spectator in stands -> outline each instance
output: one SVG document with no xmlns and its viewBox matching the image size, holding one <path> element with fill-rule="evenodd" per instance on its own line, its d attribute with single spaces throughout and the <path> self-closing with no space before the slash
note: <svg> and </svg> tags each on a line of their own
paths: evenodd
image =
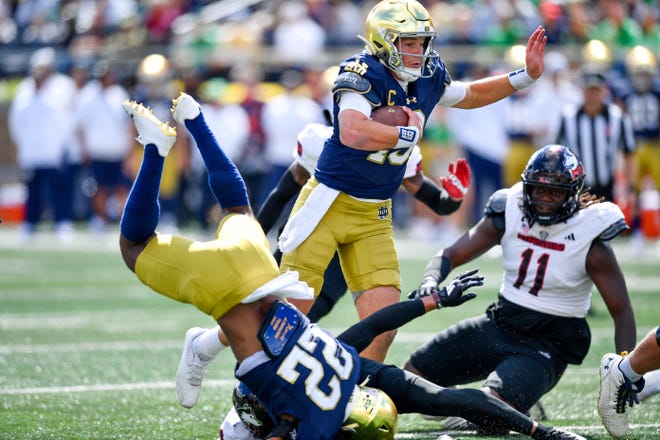
<svg viewBox="0 0 660 440">
<path fill-rule="evenodd" d="M 30 58 L 30 75 L 19 84 L 16 94 L 10 105 L 8 117 L 8 126 L 10 135 L 17 148 L 19 166 L 27 189 L 26 216 L 24 226 L 25 238 L 32 236 L 47 208 L 43 201 L 47 199 L 55 222 L 57 235 L 62 241 L 70 241 L 73 228 L 72 219 L 71 198 L 64 183 L 63 171 L 67 142 L 71 139 L 73 130 L 73 115 L 72 110 L 75 87 L 69 76 L 55 72 L 56 54 L 52 48 L 43 48 L 34 52 Z"/>
<path fill-rule="evenodd" d="M 282 2 L 278 10 L 278 22 L 273 30 L 273 47 L 274 51 L 277 56 L 289 61 L 305 61 L 313 58 L 323 51 L 326 39 L 326 35 L 325 30 L 308 15 L 308 11 L 306 3 L 292 0 Z"/>
<path fill-rule="evenodd" d="M 458 145 L 464 152 L 467 160 L 473 172 L 473 186 L 468 196 L 471 200 L 471 208 L 467 216 L 467 224 L 474 224 L 480 219 L 489 197 L 492 193 L 503 186 L 502 165 L 508 153 L 509 145 L 506 123 L 506 110 L 507 104 L 505 99 L 489 105 L 473 109 L 447 108 L 447 124 L 452 136 Z M 486 66 L 473 66 L 471 76 L 474 81 L 486 77 L 488 73 Z"/>
<path fill-rule="evenodd" d="M 285 91 L 272 99 L 265 104 L 262 115 L 262 122 L 264 130 L 266 143 L 265 156 L 268 162 L 269 170 L 266 180 L 266 186 L 269 190 L 275 187 L 281 177 L 287 170 L 291 162 L 291 145 L 295 145 L 297 141 L 297 135 L 310 123 L 325 123 L 322 106 L 311 98 L 295 93 L 295 89 L 301 85 L 303 79 L 300 71 L 293 69 L 287 69 L 281 76 L 280 83 L 284 86 Z"/>
<path fill-rule="evenodd" d="M 127 171 L 127 165 L 133 144 L 131 136 L 130 121 L 122 107 L 123 101 L 129 98 L 127 91 L 118 83 L 116 73 L 111 65 L 106 61 L 99 61 L 94 68 L 94 78 L 81 90 L 76 107 L 76 127 L 86 161 L 89 165 L 91 173 L 96 184 L 92 199 L 93 216 L 90 225 L 94 231 L 103 232 L 107 224 L 118 222 L 123 207 L 130 187 L 130 182 Z M 125 136 L 117 136 L 122 132 Z"/>
</svg>

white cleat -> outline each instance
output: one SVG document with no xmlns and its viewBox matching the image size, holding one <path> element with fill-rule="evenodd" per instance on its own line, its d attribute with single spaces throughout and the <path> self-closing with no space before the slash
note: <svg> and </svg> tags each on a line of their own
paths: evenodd
<svg viewBox="0 0 660 440">
<path fill-rule="evenodd" d="M 176 140 L 177 133 L 175 128 L 171 127 L 167 122 L 162 122 L 155 116 L 150 108 L 131 100 L 125 100 L 123 103 L 123 108 L 133 120 L 138 133 L 137 141 L 144 146 L 154 144 L 157 148 L 160 156 L 166 157 Z"/>
<path fill-rule="evenodd" d="M 182 92 L 177 98 L 172 100 L 171 112 L 175 121 L 182 125 L 185 125 L 185 121 L 194 119 L 201 113 L 200 105 L 189 95 Z"/>
<path fill-rule="evenodd" d="M 627 407 L 627 401 L 625 397 L 625 380 L 623 374 L 618 367 L 623 357 L 613 353 L 607 353 L 601 358 L 600 369 L 600 386 L 598 400 L 598 410 L 603 424 L 610 435 L 616 438 L 621 438 L 626 436 L 629 430 Z"/>
<path fill-rule="evenodd" d="M 192 408 L 198 400 L 204 375 L 210 361 L 202 361 L 198 356 L 193 353 L 193 341 L 205 331 L 203 328 L 193 327 L 187 331 L 184 341 L 183 352 L 179 364 L 176 376 L 176 391 L 177 397 L 181 405 L 187 408 Z"/>
</svg>

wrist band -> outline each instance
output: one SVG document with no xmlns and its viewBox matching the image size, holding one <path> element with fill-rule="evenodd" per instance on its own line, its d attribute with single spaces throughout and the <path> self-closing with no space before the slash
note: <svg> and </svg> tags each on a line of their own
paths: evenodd
<svg viewBox="0 0 660 440">
<path fill-rule="evenodd" d="M 525 68 L 523 68 L 516 71 L 509 72 L 508 77 L 510 84 L 517 90 L 521 90 L 526 88 L 530 86 L 536 82 L 536 80 L 530 77 Z"/>
<path fill-rule="evenodd" d="M 419 139 L 419 129 L 415 126 L 397 126 L 399 133 L 399 140 L 393 148 L 409 148 L 414 147 Z"/>
</svg>

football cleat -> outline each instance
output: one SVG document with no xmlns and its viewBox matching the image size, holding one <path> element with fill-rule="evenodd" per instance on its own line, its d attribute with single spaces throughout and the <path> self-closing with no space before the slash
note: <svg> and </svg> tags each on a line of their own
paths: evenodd
<svg viewBox="0 0 660 440">
<path fill-rule="evenodd" d="M 476 431 L 477 435 L 490 436 L 503 436 L 508 435 L 509 431 L 508 429 L 500 427 L 490 427 L 478 425 L 458 416 L 447 417 L 442 429 L 445 431 Z"/>
<path fill-rule="evenodd" d="M 151 144 L 156 146 L 160 155 L 166 157 L 176 140 L 177 133 L 175 128 L 171 127 L 167 122 L 162 122 L 155 116 L 150 108 L 131 100 L 126 100 L 122 103 L 124 109 L 132 119 L 134 123 L 138 133 L 137 141 L 144 146 Z"/>
<path fill-rule="evenodd" d="M 573 433 L 559 428 L 552 428 L 552 430 L 548 433 L 546 437 L 543 437 L 543 439 L 552 440 L 587 440 L 586 438 L 578 434 Z"/>
<path fill-rule="evenodd" d="M 638 402 L 636 393 L 643 388 L 643 379 L 634 383 L 630 382 L 623 374 L 619 368 L 619 364 L 623 360 L 623 356 L 612 353 L 607 353 L 601 358 L 600 369 L 600 386 L 598 400 L 598 410 L 603 424 L 610 435 L 616 438 L 621 438 L 626 436 L 629 428 L 628 420 L 627 405 L 631 406 Z"/>
<path fill-rule="evenodd" d="M 174 120 L 180 124 L 185 126 L 185 121 L 194 119 L 201 113 L 200 105 L 189 95 L 182 92 L 177 98 L 172 100 L 172 105 L 171 110 Z"/>
<path fill-rule="evenodd" d="M 198 327 L 193 327 L 187 331 L 185 336 L 183 350 L 176 375 L 176 391 L 177 397 L 181 405 L 187 408 L 192 408 L 198 400 L 204 375 L 210 361 L 202 361 L 198 355 L 194 354 L 192 345 L 194 340 L 202 334 L 205 330 Z"/>
</svg>

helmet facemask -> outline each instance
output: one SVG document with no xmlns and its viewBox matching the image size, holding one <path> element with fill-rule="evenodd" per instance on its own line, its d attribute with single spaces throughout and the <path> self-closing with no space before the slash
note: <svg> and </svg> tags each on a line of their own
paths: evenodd
<svg viewBox="0 0 660 440">
<path fill-rule="evenodd" d="M 580 208 L 580 195 L 582 191 L 585 176 L 582 165 L 574 154 L 568 148 L 558 145 L 549 145 L 538 151 L 531 157 L 522 175 L 523 187 L 523 210 L 531 225 L 536 222 L 543 226 L 555 224 L 567 220 Z M 547 192 L 552 193 L 549 198 L 557 200 L 552 202 L 541 200 L 545 196 L 535 193 L 535 188 L 540 188 Z M 563 193 L 560 198 L 558 192 Z"/>
<path fill-rule="evenodd" d="M 416 1 L 396 0 L 386 0 L 376 5 L 370 12 L 366 21 L 366 37 L 358 36 L 365 44 L 370 53 L 375 56 L 390 69 L 403 81 L 412 82 L 419 78 L 431 77 L 435 72 L 437 64 L 433 60 L 440 57 L 433 49 L 433 45 L 436 35 L 430 15 L 423 6 Z M 403 38 L 424 38 L 424 49 L 422 54 L 405 53 L 401 48 Z M 403 56 L 410 57 L 417 57 L 421 60 L 418 68 L 404 67 Z"/>
<path fill-rule="evenodd" d="M 266 409 L 257 398 L 255 394 L 251 392 L 247 386 L 240 381 L 234 388 L 232 398 L 234 407 L 239 417 L 249 431 L 259 437 L 264 437 L 273 429 L 275 425 L 271 417 Z"/>
</svg>

